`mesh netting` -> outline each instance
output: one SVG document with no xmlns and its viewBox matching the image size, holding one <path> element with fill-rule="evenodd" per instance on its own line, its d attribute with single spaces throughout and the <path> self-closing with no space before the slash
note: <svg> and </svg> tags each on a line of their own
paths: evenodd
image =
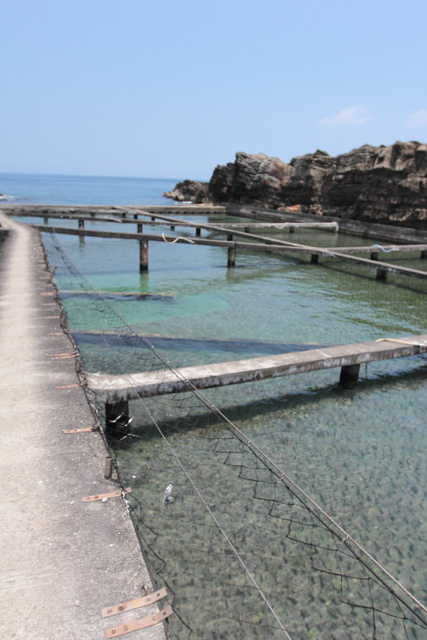
<svg viewBox="0 0 427 640">
<path fill-rule="evenodd" d="M 201 392 L 188 385 L 188 392 L 148 398 L 131 389 L 130 400 L 105 403 L 103 398 L 96 399 L 123 486 L 132 486 L 128 499 L 155 588 L 166 587 L 174 613 L 167 625 L 171 639 L 292 639 L 400 638 L 417 639 L 426 638 L 425 608 L 305 493 Z M 64 303 L 86 372 L 114 374 L 131 384 L 128 373 L 158 371 L 158 377 L 174 368 L 151 343 L 137 332 L 115 308 L 111 300 L 94 290 L 68 257 L 55 236 L 51 236 L 50 249 L 62 287 L 68 292 Z"/>
</svg>

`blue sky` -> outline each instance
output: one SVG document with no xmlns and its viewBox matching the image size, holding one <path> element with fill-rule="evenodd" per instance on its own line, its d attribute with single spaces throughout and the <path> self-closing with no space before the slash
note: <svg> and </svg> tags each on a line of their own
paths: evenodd
<svg viewBox="0 0 427 640">
<path fill-rule="evenodd" d="M 1 7 L 0 70 L 0 172 L 16 172 L 209 179 L 216 165 L 234 161 L 236 151 L 260 152 L 289 161 L 292 157 L 322 149 L 334 156 L 366 143 L 391 145 L 395 140 L 427 142 L 427 0 L 297 0 L 172 0 L 38 0 L 3 0 Z"/>
</svg>

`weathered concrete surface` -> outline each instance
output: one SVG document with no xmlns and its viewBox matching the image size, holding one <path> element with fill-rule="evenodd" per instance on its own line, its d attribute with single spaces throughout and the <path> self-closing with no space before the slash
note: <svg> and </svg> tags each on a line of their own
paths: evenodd
<svg viewBox="0 0 427 640">
<path fill-rule="evenodd" d="M 121 377 L 103 374 L 88 374 L 88 381 L 90 386 L 100 400 L 110 404 L 124 400 L 134 399 L 140 396 L 149 396 L 188 391 L 187 381 L 199 389 L 223 386 L 337 367 L 350 367 L 364 363 L 408 356 L 427 352 L 427 334 L 397 339 L 393 341 L 381 341 L 310 350 L 256 358 L 183 368 L 175 371 L 167 370 L 129 374 Z"/>
<path fill-rule="evenodd" d="M 105 446 L 98 431 L 65 436 L 63 429 L 89 427 L 95 422 L 81 387 L 59 390 L 56 386 L 77 383 L 74 359 L 53 360 L 50 354 L 70 352 L 72 346 L 58 323 L 58 311 L 44 262 L 39 237 L 33 230 L 8 220 L 0 212 L 0 224 L 12 230 L 0 249 L 0 467 L 1 484 L 0 505 L 0 636 L 5 639 L 78 640 L 101 640 L 107 627 L 151 614 L 157 610 L 155 606 L 103 620 L 99 612 L 105 607 L 143 596 L 142 585 L 150 583 L 137 538 L 123 498 L 83 503 L 82 497 L 116 490 L 119 486 L 113 481 L 104 479 Z M 164 638 L 163 626 L 157 626 L 132 633 L 132 639 L 144 640 Z"/>
</svg>

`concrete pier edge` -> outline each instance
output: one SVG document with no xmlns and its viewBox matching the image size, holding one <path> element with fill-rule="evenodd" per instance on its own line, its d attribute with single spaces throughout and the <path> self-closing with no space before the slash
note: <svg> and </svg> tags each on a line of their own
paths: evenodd
<svg viewBox="0 0 427 640">
<path fill-rule="evenodd" d="M 100 613 L 105 608 L 144 596 L 143 584 L 151 592 L 157 588 L 151 580 L 127 505 L 123 497 L 83 502 L 85 496 L 109 493 L 122 489 L 118 481 L 104 478 L 105 462 L 109 453 L 90 398 L 78 358 L 57 356 L 74 352 L 75 346 L 50 273 L 40 235 L 30 228 L 10 220 L 0 212 L 0 228 L 9 232 L 0 246 L 0 467 L 2 489 L 0 497 L 0 625 L 3 637 L 8 639 L 35 638 L 46 640 L 91 640 L 105 638 L 105 629 L 159 613 L 166 601 L 104 620 Z M 131 633 L 132 640 L 158 640 L 166 638 L 163 623 Z M 90 431 L 67 434 L 63 431 L 89 427 Z"/>
</svg>

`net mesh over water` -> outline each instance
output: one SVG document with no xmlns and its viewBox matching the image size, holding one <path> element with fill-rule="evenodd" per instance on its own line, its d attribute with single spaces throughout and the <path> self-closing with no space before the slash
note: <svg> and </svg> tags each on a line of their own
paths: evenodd
<svg viewBox="0 0 427 640">
<path fill-rule="evenodd" d="M 299 488 L 294 481 L 238 429 L 204 394 L 188 385 L 189 392 L 152 397 L 137 396 L 128 403 L 109 407 L 107 434 L 122 484 L 133 488 L 127 497 L 156 589 L 165 585 L 174 613 L 166 625 L 172 639 L 314 639 L 419 639 L 427 637 L 426 609 L 365 552 L 360 545 Z M 50 255 L 59 287 L 68 290 L 64 304 L 71 328 L 75 333 L 85 371 L 118 375 L 126 380 L 129 372 L 169 371 L 174 367 L 114 309 L 114 302 L 95 291 L 68 257 L 55 235 L 50 237 Z M 105 424 L 106 405 L 95 397 L 98 411 Z M 86 339 L 79 344 L 79 335 Z"/>
</svg>

